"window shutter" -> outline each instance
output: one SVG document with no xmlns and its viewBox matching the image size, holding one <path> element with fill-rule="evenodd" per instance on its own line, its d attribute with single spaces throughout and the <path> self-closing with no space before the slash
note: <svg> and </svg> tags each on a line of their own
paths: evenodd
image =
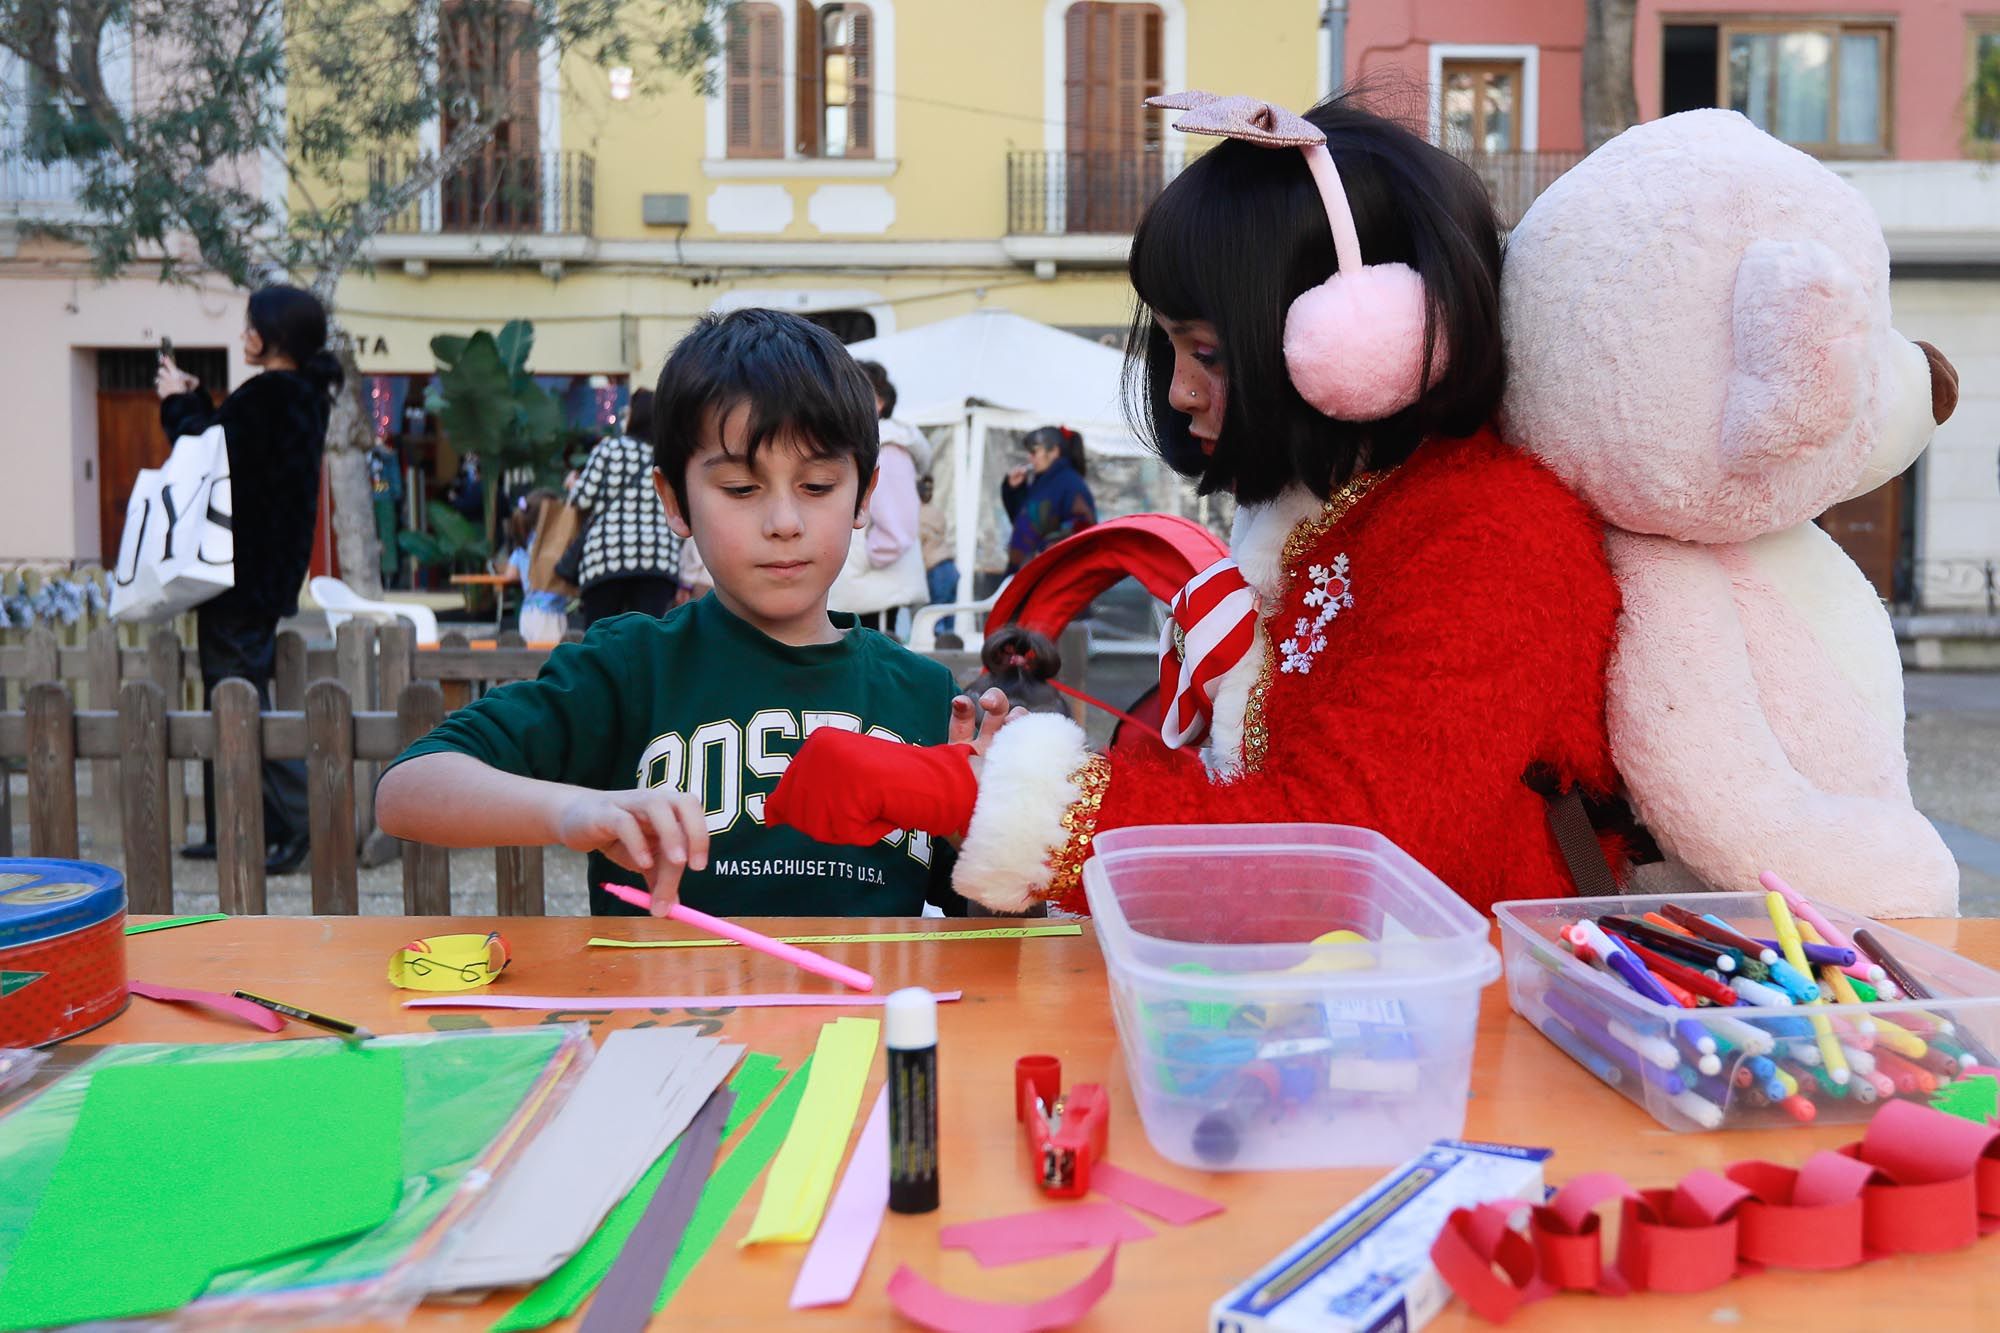
<svg viewBox="0 0 2000 1333">
<path fill-rule="evenodd" d="M 810 157 L 819 156 L 823 105 L 823 75 L 820 36 L 821 28 L 820 15 L 810 0 L 795 0 L 796 54 L 796 151 L 801 156 Z"/>
<path fill-rule="evenodd" d="M 754 73 L 755 137 L 755 156 L 777 158 L 785 156 L 783 32 L 781 12 L 775 4 L 757 4 L 746 7 L 751 11 L 753 27 L 752 57 Z"/>
<path fill-rule="evenodd" d="M 725 51 L 725 110 L 727 153 L 730 157 L 777 158 L 784 156 L 782 15 L 775 3 L 740 4 L 729 11 Z"/>
<path fill-rule="evenodd" d="M 848 155 L 866 157 L 874 154 L 873 115 L 873 82 L 872 13 L 866 5 L 851 4 L 846 7 L 850 22 L 849 45 L 849 82 L 850 86 Z"/>
</svg>

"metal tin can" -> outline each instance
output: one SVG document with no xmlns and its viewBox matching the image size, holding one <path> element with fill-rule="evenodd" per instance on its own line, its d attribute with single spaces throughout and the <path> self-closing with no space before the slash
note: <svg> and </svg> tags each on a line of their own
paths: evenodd
<svg viewBox="0 0 2000 1333">
<path fill-rule="evenodd" d="M 122 875 L 110 867 L 78 860 L 0 858 L 0 1047 L 32 1047 L 56 1043 L 102 1025 L 120 1014 L 128 1001 L 124 937 L 126 894 Z"/>
</svg>

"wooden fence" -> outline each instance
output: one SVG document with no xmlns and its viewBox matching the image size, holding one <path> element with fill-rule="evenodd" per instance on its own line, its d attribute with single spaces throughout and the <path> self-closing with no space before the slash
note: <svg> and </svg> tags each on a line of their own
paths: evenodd
<svg viewBox="0 0 2000 1333">
<path fill-rule="evenodd" d="M 121 843 L 131 912 L 174 912 L 174 845 L 187 836 L 186 765 L 213 763 L 220 911 L 260 915 L 267 910 L 261 767 L 264 758 L 299 759 L 306 763 L 310 838 L 311 907 L 314 914 L 355 915 L 362 850 L 373 840 L 401 853 L 404 913 L 434 917 L 451 913 L 449 857 L 444 848 L 387 839 L 374 830 L 373 788 L 381 766 L 486 687 L 534 677 L 549 654 L 508 634 L 485 650 L 451 634 L 434 650 L 417 650 L 407 624 L 344 623 L 330 652 L 314 651 L 295 631 L 280 634 L 271 710 L 250 683 L 236 678 L 218 685 L 209 710 L 183 706 L 199 699 L 199 669 L 174 633 L 161 630 L 143 650 L 122 646 L 108 626 L 95 631 L 82 648 L 64 648 L 44 630 L 19 647 L 0 648 L 0 682 L 20 704 L 0 712 L 0 855 L 16 855 L 11 791 L 4 770 L 26 764 L 30 856 L 75 858 L 86 813 L 95 850 Z M 496 848 L 497 911 L 503 915 L 541 915 L 544 910 L 543 848 Z M 1064 682 L 1083 688 L 1086 653 L 1080 630 L 1064 640 Z M 979 670 L 976 654 L 934 653 L 963 681 Z M 79 809 L 78 764 L 91 764 L 91 809 Z M 77 708 L 75 685 L 82 685 L 87 707 Z"/>
</svg>

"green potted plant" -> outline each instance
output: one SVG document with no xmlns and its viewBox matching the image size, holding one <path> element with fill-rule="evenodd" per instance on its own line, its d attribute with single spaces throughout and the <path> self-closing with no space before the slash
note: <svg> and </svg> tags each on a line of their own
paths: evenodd
<svg viewBox="0 0 2000 1333">
<path fill-rule="evenodd" d="M 478 455 L 485 480 L 483 532 L 489 552 L 496 539 L 500 480 L 511 470 L 532 468 L 538 483 L 560 483 L 564 427 L 560 404 L 537 383 L 526 364 L 534 342 L 531 322 L 511 320 L 496 335 L 481 329 L 470 336 L 438 335 L 430 343 L 439 368 L 425 403 L 457 453 Z"/>
</svg>

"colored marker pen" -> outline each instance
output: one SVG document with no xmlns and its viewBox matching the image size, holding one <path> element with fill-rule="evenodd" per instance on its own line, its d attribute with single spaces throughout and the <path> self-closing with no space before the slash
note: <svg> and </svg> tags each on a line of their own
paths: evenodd
<svg viewBox="0 0 2000 1333">
<path fill-rule="evenodd" d="M 890 1152 L 889 1209 L 899 1213 L 914 1214 L 934 1211 L 939 1207 L 938 1128 L 936 1069 L 938 1023 L 935 997 L 923 987 L 909 987 L 891 993 L 884 1004 L 884 1026 L 889 1094 Z"/>
</svg>

